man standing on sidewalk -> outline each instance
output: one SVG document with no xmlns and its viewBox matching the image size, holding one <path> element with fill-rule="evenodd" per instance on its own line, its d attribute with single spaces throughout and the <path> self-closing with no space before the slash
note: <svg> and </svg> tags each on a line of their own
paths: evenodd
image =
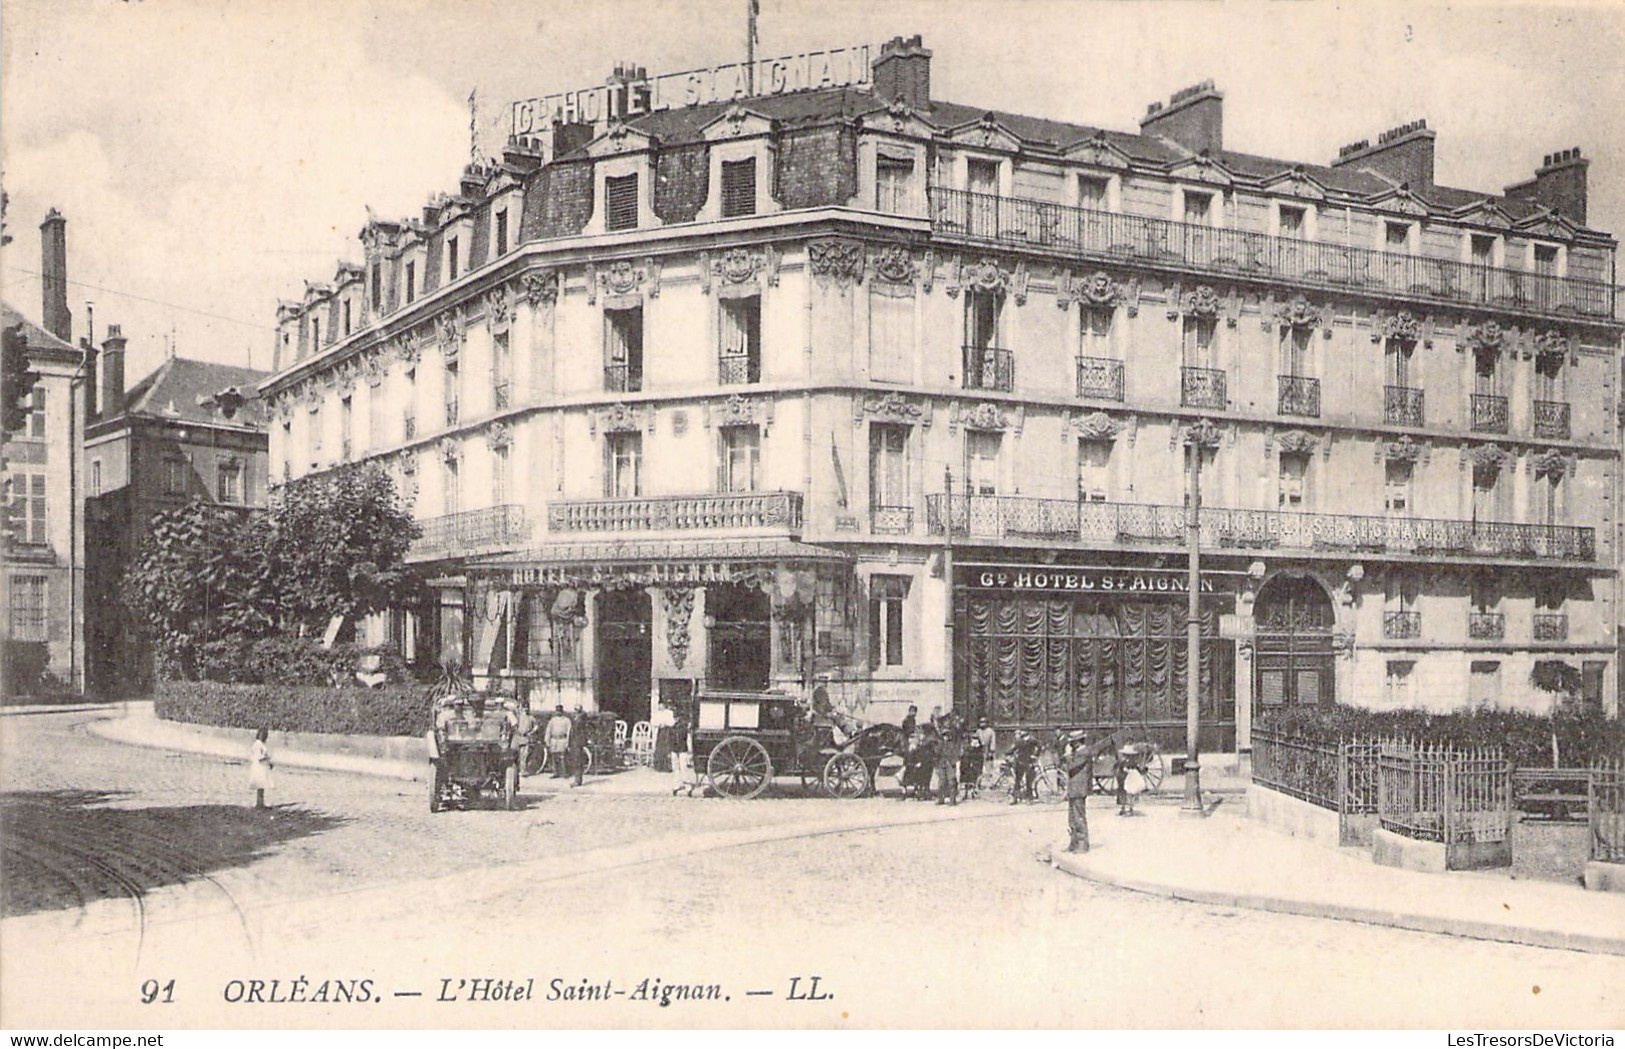
<svg viewBox="0 0 1625 1049">
<path fill-rule="evenodd" d="M 545 729 L 545 743 L 553 770 L 553 778 L 563 778 L 568 774 L 567 763 L 567 754 L 572 733 L 570 720 L 561 704 L 555 706 L 555 710 Z"/>
<path fill-rule="evenodd" d="M 587 746 L 587 728 L 583 708 L 577 703 L 571 723 L 571 729 L 567 743 L 569 764 L 573 772 L 573 787 L 581 787 L 588 755 Z"/>
<path fill-rule="evenodd" d="M 1068 811 L 1069 852 L 1078 853 L 1088 852 L 1090 848 L 1087 814 L 1087 802 L 1092 786 L 1093 757 L 1089 749 L 1087 735 L 1072 741 L 1064 759 L 1064 766 L 1068 775 L 1067 793 Z"/>
</svg>

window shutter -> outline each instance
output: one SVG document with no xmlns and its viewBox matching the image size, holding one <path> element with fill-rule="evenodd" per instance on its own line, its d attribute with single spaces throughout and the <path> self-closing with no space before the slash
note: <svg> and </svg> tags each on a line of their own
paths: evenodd
<svg viewBox="0 0 1625 1049">
<path fill-rule="evenodd" d="M 752 158 L 746 160 L 725 162 L 721 164 L 722 186 L 722 216 L 727 217 L 755 214 L 756 209 L 756 159 Z"/>
<path fill-rule="evenodd" d="M 606 178 L 606 227 L 610 230 L 635 229 L 638 225 L 638 175 L 634 174 Z"/>
</svg>

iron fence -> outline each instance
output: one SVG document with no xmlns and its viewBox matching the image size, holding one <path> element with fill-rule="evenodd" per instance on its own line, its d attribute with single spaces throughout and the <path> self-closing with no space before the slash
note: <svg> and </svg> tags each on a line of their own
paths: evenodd
<svg viewBox="0 0 1625 1049">
<path fill-rule="evenodd" d="M 1119 214 L 1025 198 L 1009 197 L 931 186 L 932 233 L 945 239 L 993 242 L 1106 261 L 1126 261 L 1291 282 L 1312 287 L 1514 309 L 1612 318 L 1616 291 L 1608 282 L 1519 271 L 1442 258 L 1431 258 L 1139 216 Z"/>
<path fill-rule="evenodd" d="M 1339 810 L 1342 778 L 1340 744 L 1290 735 L 1255 727 L 1252 733 L 1252 780 L 1256 783 L 1333 811 Z"/>
<path fill-rule="evenodd" d="M 1279 383 L 1278 414 L 1285 415 L 1318 418 L 1321 411 L 1321 395 L 1319 379 L 1300 376 L 1280 375 Z"/>
<path fill-rule="evenodd" d="M 1081 398 L 1090 398 L 1117 401 L 1124 400 L 1124 366 L 1122 361 L 1106 358 L 1079 356 L 1077 360 L 1077 395 Z"/>
<path fill-rule="evenodd" d="M 914 510 L 912 506 L 877 505 L 871 506 L 871 532 L 875 534 L 909 534 L 914 530 Z"/>
<path fill-rule="evenodd" d="M 1385 386 L 1385 421 L 1392 424 L 1420 426 L 1425 422 L 1424 397 L 1424 390 L 1400 386 Z"/>
<path fill-rule="evenodd" d="M 1604 764 L 1592 768 L 1588 784 L 1589 859 L 1601 862 L 1625 863 L 1625 764 Z"/>
<path fill-rule="evenodd" d="M 1384 829 L 1418 840 L 1435 841 L 1449 846 L 1506 842 L 1510 836 L 1512 804 L 1512 768 L 1498 747 L 1457 750 L 1447 746 L 1392 741 L 1379 744 L 1378 763 L 1378 819 Z"/>
</svg>

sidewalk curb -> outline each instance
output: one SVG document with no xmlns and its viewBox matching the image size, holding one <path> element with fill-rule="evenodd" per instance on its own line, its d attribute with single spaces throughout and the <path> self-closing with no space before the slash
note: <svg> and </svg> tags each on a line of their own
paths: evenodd
<svg viewBox="0 0 1625 1049">
<path fill-rule="evenodd" d="M 1131 891 L 1188 902 L 1367 924 L 1420 932 L 1562 950 L 1625 956 L 1625 938 L 1573 933 L 1490 922 L 1452 919 L 1435 915 L 1417 914 L 1301 899 L 1190 887 L 1107 874 L 1091 868 L 1087 860 L 1068 853 L 1063 845 L 1052 846 L 1049 861 L 1053 868 L 1083 879 Z"/>
</svg>

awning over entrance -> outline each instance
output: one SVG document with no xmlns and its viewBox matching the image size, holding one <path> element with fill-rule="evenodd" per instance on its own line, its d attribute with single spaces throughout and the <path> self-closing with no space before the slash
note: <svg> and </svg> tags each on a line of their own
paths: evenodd
<svg viewBox="0 0 1625 1049">
<path fill-rule="evenodd" d="M 755 581 L 763 568 L 786 564 L 852 564 L 854 558 L 840 551 L 786 539 L 645 540 L 626 542 L 548 544 L 515 554 L 469 563 L 466 569 L 470 577 L 507 586 L 572 587 L 724 583 Z"/>
</svg>

